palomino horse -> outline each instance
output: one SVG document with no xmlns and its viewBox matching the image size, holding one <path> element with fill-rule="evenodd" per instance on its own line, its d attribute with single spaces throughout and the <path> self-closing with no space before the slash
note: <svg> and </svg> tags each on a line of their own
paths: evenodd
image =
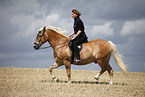
<svg viewBox="0 0 145 97">
<path fill-rule="evenodd" d="M 112 51 L 113 53 L 113 55 L 116 62 L 124 74 L 126 74 L 127 73 L 126 66 L 123 62 L 117 50 L 116 45 L 111 42 L 112 41 L 107 41 L 99 39 L 96 39 L 83 44 L 83 48 L 80 53 L 81 63 L 72 63 L 75 65 L 83 65 L 88 64 L 93 62 L 98 63 L 101 68 L 101 70 L 95 77 L 95 82 L 98 82 L 98 80 L 101 74 L 102 74 L 107 70 L 110 76 L 110 84 L 113 84 L 113 70 L 109 63 L 109 62 L 111 55 Z M 53 80 L 57 81 L 58 80 L 54 74 L 53 71 L 53 69 L 57 68 L 63 65 L 65 65 L 68 78 L 68 82 L 71 82 L 71 59 L 72 53 L 70 49 L 69 50 L 69 45 L 68 45 L 70 40 L 69 38 L 60 32 L 63 32 L 54 27 L 50 27 L 46 28 L 47 27 L 42 27 L 38 34 L 34 43 L 34 47 L 36 50 L 40 50 L 39 49 L 42 45 L 48 41 L 52 48 L 53 48 L 54 52 L 54 57 L 56 61 L 49 69 L 51 75 Z"/>
</svg>

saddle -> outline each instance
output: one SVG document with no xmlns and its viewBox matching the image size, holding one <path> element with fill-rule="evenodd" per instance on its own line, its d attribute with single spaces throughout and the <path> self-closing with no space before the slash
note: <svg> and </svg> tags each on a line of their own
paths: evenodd
<svg viewBox="0 0 145 97">
<path fill-rule="evenodd" d="M 69 48 L 72 52 L 71 64 L 73 64 L 74 60 L 74 53 L 72 45 L 72 40 L 70 40 L 69 43 Z M 79 46 L 78 44 L 79 52 L 82 50 L 82 44 L 80 44 Z M 83 43 L 85 43 L 89 42 L 87 41 L 85 42 Z"/>
</svg>

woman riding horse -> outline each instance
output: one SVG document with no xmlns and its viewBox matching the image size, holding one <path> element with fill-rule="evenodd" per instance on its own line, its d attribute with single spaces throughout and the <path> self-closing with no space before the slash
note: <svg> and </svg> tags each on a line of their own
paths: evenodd
<svg viewBox="0 0 145 97">
<path fill-rule="evenodd" d="M 81 62 L 80 57 L 78 45 L 79 45 L 85 42 L 88 42 L 87 37 L 84 31 L 84 25 L 81 19 L 79 18 L 81 14 L 78 10 L 74 9 L 72 11 L 72 18 L 74 18 L 74 26 L 73 24 L 74 31 L 68 36 L 70 37 L 75 34 L 75 35 L 72 39 L 71 37 L 72 43 L 74 54 L 74 62 L 80 63 Z"/>
<path fill-rule="evenodd" d="M 109 63 L 112 52 L 114 57 L 114 58 L 117 64 L 125 75 L 127 74 L 127 68 L 123 61 L 120 57 L 119 53 L 118 53 L 116 45 L 112 42 L 99 39 L 94 39 L 96 40 L 92 40 L 87 43 L 83 44 L 83 48 L 80 53 L 81 61 L 82 62 L 78 63 L 75 62 L 72 64 L 77 65 L 83 65 L 88 64 L 93 62 L 98 63 L 98 64 L 101 68 L 101 70 L 95 77 L 95 82 L 98 82 L 99 77 L 107 70 L 110 76 L 110 84 L 113 84 L 113 70 Z M 57 81 L 58 79 L 54 74 L 53 70 L 63 65 L 65 65 L 68 78 L 68 82 L 71 82 L 71 61 L 72 53 L 70 49 L 69 50 L 69 45 L 68 45 L 70 40 L 68 37 L 63 34 L 61 34 L 62 31 L 55 30 L 57 29 L 53 27 L 42 27 L 41 31 L 40 29 L 36 37 L 34 44 L 34 48 L 37 50 L 39 50 L 39 49 L 44 43 L 49 42 L 49 43 L 53 49 L 54 53 L 55 63 L 51 66 L 50 66 L 49 70 L 53 80 Z"/>
</svg>

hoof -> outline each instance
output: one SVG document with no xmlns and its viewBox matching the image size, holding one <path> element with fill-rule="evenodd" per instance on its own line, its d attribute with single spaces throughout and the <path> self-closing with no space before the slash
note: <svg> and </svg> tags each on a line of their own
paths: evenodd
<svg viewBox="0 0 145 97">
<path fill-rule="evenodd" d="M 108 83 L 112 85 L 113 83 L 114 82 L 110 82 Z"/>
<path fill-rule="evenodd" d="M 72 81 L 68 81 L 67 84 L 70 84 L 71 82 Z"/>
<path fill-rule="evenodd" d="M 96 79 L 95 78 L 94 83 L 98 83 L 98 80 Z"/>
<path fill-rule="evenodd" d="M 59 80 L 59 79 L 55 77 L 51 79 L 55 80 L 54 81 L 58 82 Z"/>
</svg>

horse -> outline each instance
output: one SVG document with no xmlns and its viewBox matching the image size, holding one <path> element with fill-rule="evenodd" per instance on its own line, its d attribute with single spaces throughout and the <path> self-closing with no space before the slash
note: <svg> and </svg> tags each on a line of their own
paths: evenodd
<svg viewBox="0 0 145 97">
<path fill-rule="evenodd" d="M 94 78 L 94 82 L 98 82 L 100 76 L 107 70 L 109 75 L 110 75 L 110 80 L 109 84 L 113 84 L 113 70 L 109 63 L 112 52 L 113 52 L 113 54 L 115 61 L 123 73 L 123 74 L 127 75 L 127 65 L 125 64 L 124 63 L 119 53 L 118 52 L 116 45 L 113 42 L 100 39 L 96 39 L 82 44 L 83 47 L 80 53 L 81 62 L 79 63 L 72 63 L 75 65 L 85 65 L 93 62 L 98 63 L 101 68 L 101 70 Z M 53 54 L 55 59 L 55 63 L 51 66 L 50 65 L 49 71 L 51 76 L 54 81 L 58 81 L 58 79 L 54 74 L 53 70 L 63 65 L 65 65 L 66 70 L 68 78 L 68 83 L 71 83 L 71 64 L 72 52 L 69 47 L 69 44 L 70 38 L 62 33 L 63 31 L 55 27 L 49 27 L 43 26 L 39 31 L 37 35 L 35 40 L 34 45 L 35 50 L 39 50 L 42 45 L 47 42 L 50 44 L 53 49 L 54 53 Z"/>
</svg>

